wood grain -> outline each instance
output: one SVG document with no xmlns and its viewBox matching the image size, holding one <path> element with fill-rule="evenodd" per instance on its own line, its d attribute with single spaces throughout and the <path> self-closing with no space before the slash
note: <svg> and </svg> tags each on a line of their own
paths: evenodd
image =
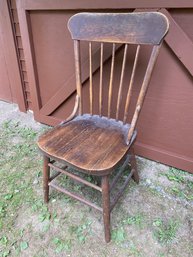
<svg viewBox="0 0 193 257">
<path fill-rule="evenodd" d="M 169 27 L 168 22 L 164 15 L 156 12 L 143 12 L 139 13 L 94 13 L 80 13 L 71 17 L 68 23 L 68 27 L 71 33 L 72 38 L 78 40 L 84 40 L 102 42 L 127 43 L 134 44 L 136 43 L 141 44 L 160 44 L 163 38 L 167 32 Z"/>
<path fill-rule="evenodd" d="M 127 134 L 130 125 L 122 125 L 124 123 L 96 115 L 90 115 L 86 114 L 81 116 L 78 116 L 73 120 L 63 125 L 59 125 L 39 138 L 38 145 L 42 151 L 46 154 L 57 158 L 72 166 L 80 168 L 83 172 L 89 172 L 95 174 L 105 174 L 111 172 L 114 167 L 120 163 L 130 147 L 126 144 Z"/>
</svg>

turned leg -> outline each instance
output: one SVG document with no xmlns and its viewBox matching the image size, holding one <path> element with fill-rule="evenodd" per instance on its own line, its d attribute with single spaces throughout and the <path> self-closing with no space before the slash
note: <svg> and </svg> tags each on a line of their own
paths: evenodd
<svg viewBox="0 0 193 257">
<path fill-rule="evenodd" d="M 50 161 L 50 159 L 46 156 L 44 154 L 43 161 L 43 184 L 44 198 L 44 202 L 47 203 L 48 203 L 49 199 L 49 184 L 48 186 L 50 175 L 50 167 L 48 165 Z"/>
<path fill-rule="evenodd" d="M 103 214 L 103 218 L 105 234 L 105 240 L 107 243 L 110 242 L 111 237 L 110 230 L 110 198 L 109 181 L 109 175 L 102 177 L 102 200 Z"/>
<path fill-rule="evenodd" d="M 130 159 L 131 167 L 131 171 L 133 168 L 134 172 L 132 177 L 134 181 L 138 184 L 139 182 L 139 177 L 137 169 L 136 158 L 135 159 L 134 149 L 132 146 L 130 151 L 131 155 L 131 161 Z"/>
</svg>

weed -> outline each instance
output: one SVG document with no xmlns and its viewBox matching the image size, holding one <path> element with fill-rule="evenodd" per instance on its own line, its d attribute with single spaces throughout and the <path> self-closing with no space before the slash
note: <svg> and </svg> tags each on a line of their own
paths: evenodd
<svg viewBox="0 0 193 257">
<path fill-rule="evenodd" d="M 25 250 L 29 247 L 28 242 L 24 241 L 23 241 L 20 243 L 20 247 L 21 251 Z"/>
<path fill-rule="evenodd" d="M 172 187 L 170 190 L 170 192 L 176 196 L 180 197 L 181 198 L 185 197 L 184 196 L 184 194 L 181 189 L 180 189 L 176 187 Z"/>
<path fill-rule="evenodd" d="M 136 256 L 137 257 L 141 256 L 140 252 L 137 248 L 135 244 L 132 242 L 131 241 L 129 248 L 129 250 L 132 255 L 132 256 Z"/>
<path fill-rule="evenodd" d="M 193 181 L 188 181 L 187 183 L 187 187 L 191 190 L 193 190 Z"/>
<path fill-rule="evenodd" d="M 6 257 L 10 255 L 10 250 L 7 250 L 3 251 L 1 254 L 0 252 L 0 257 Z"/>
<path fill-rule="evenodd" d="M 124 241 L 125 239 L 125 237 L 126 235 L 123 227 L 119 227 L 121 228 L 118 228 L 112 231 L 112 240 L 118 244 Z"/>
<path fill-rule="evenodd" d="M 7 237 L 6 236 L 2 236 L 0 240 L 0 244 L 4 245 L 5 247 L 7 245 L 8 241 Z"/>
<path fill-rule="evenodd" d="M 52 241 L 55 246 L 55 251 L 56 253 L 60 253 L 65 250 L 68 250 L 68 252 L 71 248 L 71 241 L 70 239 L 64 240 L 61 239 L 57 237 L 55 237 Z"/>
<path fill-rule="evenodd" d="M 185 179 L 184 178 L 184 171 L 171 167 L 170 166 L 169 173 L 165 174 L 162 174 L 168 178 L 168 180 L 173 181 L 180 183 L 183 183 Z"/>
<path fill-rule="evenodd" d="M 179 226 L 178 222 L 173 220 L 170 220 L 166 223 L 165 223 L 159 218 L 155 220 L 154 219 L 153 225 L 155 229 L 154 230 L 154 235 L 158 242 L 163 243 L 169 243 L 175 238 L 177 230 Z"/>
<path fill-rule="evenodd" d="M 190 201 L 193 200 L 193 196 L 192 191 L 191 189 L 189 194 L 188 190 L 184 189 L 180 189 L 176 187 L 172 187 L 170 190 L 171 193 L 176 196 L 187 200 L 189 201 L 190 199 Z"/>
<path fill-rule="evenodd" d="M 92 222 L 90 221 L 88 221 L 83 224 L 79 226 L 78 225 L 74 226 L 72 226 L 69 228 L 70 234 L 75 234 L 77 238 L 80 243 L 85 243 L 86 238 L 90 232 L 91 230 L 91 226 Z"/>
<path fill-rule="evenodd" d="M 131 225 L 135 225 L 139 227 L 140 228 L 141 228 L 145 225 L 143 224 L 144 220 L 144 215 L 140 213 L 133 216 L 130 216 L 125 220 L 124 221 L 125 224 Z"/>
</svg>

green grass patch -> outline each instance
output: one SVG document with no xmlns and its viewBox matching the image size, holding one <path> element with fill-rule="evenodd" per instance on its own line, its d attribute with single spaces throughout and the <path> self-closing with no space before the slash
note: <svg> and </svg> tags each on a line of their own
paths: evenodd
<svg viewBox="0 0 193 257">
<path fill-rule="evenodd" d="M 123 227 L 119 227 L 119 228 L 113 230 L 112 233 L 112 240 L 116 243 L 118 244 L 123 242 L 126 238 L 126 234 L 124 229 Z"/>
<path fill-rule="evenodd" d="M 8 256 L 10 253 L 14 256 L 18 256 L 20 252 L 26 250 L 30 244 L 24 240 L 22 240 L 23 235 L 18 232 L 18 229 L 15 225 L 19 211 L 22 209 L 30 208 L 38 198 L 37 194 L 34 192 L 33 183 L 34 179 L 37 178 L 37 173 L 40 168 L 40 163 L 35 142 L 37 133 L 30 128 L 20 126 L 19 122 L 14 122 L 8 121 L 3 123 L 2 127 L 0 129 L 0 205 L 0 241 L 1 247 L 0 256 Z"/>
<path fill-rule="evenodd" d="M 170 220 L 166 222 L 165 223 L 162 219 L 158 218 L 159 219 L 155 219 L 153 223 L 154 231 L 154 235 L 158 242 L 165 244 L 167 244 L 171 242 L 175 239 L 177 230 L 179 226 L 179 224 L 178 222 L 174 220 Z"/>
<path fill-rule="evenodd" d="M 144 226 L 145 217 L 144 216 L 142 213 L 137 213 L 136 215 L 130 216 L 125 220 L 123 222 L 126 224 L 131 225 L 135 225 L 139 228 L 143 228 Z"/>
<path fill-rule="evenodd" d="M 53 237 L 52 243 L 54 244 L 55 252 L 59 254 L 60 253 L 64 251 L 68 251 L 70 250 L 72 246 L 72 242 L 71 239 L 64 239 L 66 240 L 56 237 L 54 239 Z"/>
<path fill-rule="evenodd" d="M 91 232 L 91 226 L 92 222 L 91 221 L 87 221 L 82 224 L 80 225 L 73 225 L 69 227 L 69 231 L 71 235 L 75 235 L 75 236 L 78 240 L 81 243 L 85 243 L 85 241 L 87 237 Z"/>
<path fill-rule="evenodd" d="M 185 174 L 183 170 L 182 172 L 182 170 L 171 167 L 170 166 L 169 172 L 166 174 L 163 175 L 165 176 L 169 179 L 167 180 L 174 181 L 179 183 L 183 183 L 185 180 L 184 176 Z"/>
</svg>

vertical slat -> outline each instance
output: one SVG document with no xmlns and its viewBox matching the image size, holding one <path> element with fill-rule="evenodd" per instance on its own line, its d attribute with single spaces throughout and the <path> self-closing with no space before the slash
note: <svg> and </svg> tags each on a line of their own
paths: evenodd
<svg viewBox="0 0 193 257">
<path fill-rule="evenodd" d="M 101 47 L 100 58 L 100 75 L 99 90 L 99 114 L 101 117 L 102 113 L 102 103 L 103 105 L 102 98 L 102 92 L 103 76 L 103 43 L 101 43 Z"/>
<path fill-rule="evenodd" d="M 119 117 L 120 107 L 121 102 L 122 94 L 123 81 L 125 70 L 126 58 L 127 54 L 128 44 L 125 44 L 124 53 L 122 66 L 121 75 L 119 87 L 118 95 L 117 104 L 116 115 L 116 119 L 117 121 Z"/>
<path fill-rule="evenodd" d="M 90 98 L 90 113 L 93 114 L 93 87 L 92 72 L 92 44 L 93 43 L 89 42 L 89 74 L 90 86 L 89 90 Z"/>
<path fill-rule="evenodd" d="M 112 89 L 114 70 L 115 54 L 115 43 L 113 43 L 112 53 L 111 68 L 110 79 L 109 83 L 109 87 L 108 102 L 108 117 L 109 119 L 111 114 L 111 110 L 112 94 Z"/>
<path fill-rule="evenodd" d="M 124 124 L 126 123 L 128 112 L 129 107 L 131 98 L 131 94 L 133 86 L 135 73 L 136 71 L 137 64 L 139 55 L 140 45 L 137 46 L 137 47 L 134 63 L 133 67 L 130 81 L 127 95 L 125 107 L 124 113 L 124 117 L 123 120 Z"/>
<path fill-rule="evenodd" d="M 137 102 L 134 114 L 132 119 L 130 128 L 128 133 L 127 144 L 129 144 L 132 137 L 133 133 L 135 129 L 136 123 L 141 109 L 147 89 L 151 76 L 155 63 L 156 60 L 160 50 L 161 44 L 159 45 L 154 46 L 151 55 L 150 60 L 148 64 L 144 79 L 142 85 Z"/>
<path fill-rule="evenodd" d="M 80 41 L 76 40 L 74 40 L 74 49 L 75 61 L 75 65 L 76 81 L 77 93 L 79 96 L 79 115 L 83 114 L 82 113 L 82 90 L 81 79 L 81 75 L 80 58 Z"/>
</svg>

